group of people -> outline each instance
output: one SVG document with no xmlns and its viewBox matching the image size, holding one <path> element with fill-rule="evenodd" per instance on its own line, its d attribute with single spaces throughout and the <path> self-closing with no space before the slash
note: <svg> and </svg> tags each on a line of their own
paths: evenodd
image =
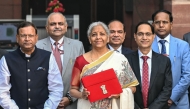
<svg viewBox="0 0 190 109">
<path fill-rule="evenodd" d="M 47 19 L 46 29 L 49 36 L 44 39 L 38 40 L 37 28 L 30 22 L 23 22 L 18 26 L 16 39 L 19 46 L 14 52 L 4 53 L 0 61 L 0 105 L 5 109 L 88 109 L 189 109 L 188 90 L 187 90 L 190 84 L 190 63 L 189 44 L 186 42 L 174 37 L 170 34 L 172 29 L 173 19 L 172 14 L 166 10 L 157 10 L 152 16 L 152 25 L 147 22 L 140 22 L 135 26 L 134 38 L 138 47 L 136 52 L 122 46 L 126 34 L 123 23 L 115 19 L 107 25 L 100 21 L 91 23 L 87 31 L 87 35 L 89 42 L 92 46 L 91 50 L 85 53 L 82 42 L 68 38 L 64 35 L 67 31 L 67 23 L 66 19 L 61 13 L 55 12 L 50 14 Z M 112 68 L 113 68 L 123 91 L 119 94 L 114 94 L 107 98 L 91 103 L 88 99 L 90 92 L 82 85 L 81 78 L 90 75 Z"/>
</svg>

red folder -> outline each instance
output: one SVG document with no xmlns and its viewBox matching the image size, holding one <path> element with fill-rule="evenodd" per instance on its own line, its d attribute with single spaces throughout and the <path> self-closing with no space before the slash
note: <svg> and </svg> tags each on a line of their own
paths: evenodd
<svg viewBox="0 0 190 109">
<path fill-rule="evenodd" d="M 90 90 L 90 96 L 89 94 L 88 98 L 90 102 L 94 102 L 102 99 L 107 98 L 113 94 L 120 94 L 122 91 L 122 89 L 117 77 L 113 69 L 112 68 L 101 72 L 98 72 L 98 73 L 83 77 L 82 79 L 82 83 L 85 89 L 86 88 L 89 92 Z"/>
</svg>

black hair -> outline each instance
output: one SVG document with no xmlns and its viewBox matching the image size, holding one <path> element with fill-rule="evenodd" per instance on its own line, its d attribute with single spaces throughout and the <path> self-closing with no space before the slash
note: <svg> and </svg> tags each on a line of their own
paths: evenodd
<svg viewBox="0 0 190 109">
<path fill-rule="evenodd" d="M 149 25 L 153 34 L 154 34 L 154 28 L 150 23 L 146 22 L 140 22 L 136 25 L 135 29 L 135 33 L 137 33 L 138 27 L 143 24 Z"/>
<path fill-rule="evenodd" d="M 161 12 L 163 12 L 169 15 L 169 18 L 170 22 L 173 22 L 173 18 L 172 13 L 166 10 L 160 10 L 156 11 L 156 12 L 152 14 L 152 20 L 154 23 L 154 19 L 157 14 Z"/>
<path fill-rule="evenodd" d="M 120 20 L 114 19 L 115 20 L 111 20 L 108 24 L 108 29 L 110 24 L 111 23 L 116 21 L 119 22 L 123 25 L 123 30 L 125 33 L 125 26 Z"/>
<path fill-rule="evenodd" d="M 36 35 L 37 34 L 37 30 L 36 26 L 32 23 L 27 21 L 23 21 L 25 22 L 20 23 L 17 28 L 17 36 L 19 33 L 19 29 L 25 27 L 32 26 L 35 30 Z"/>
</svg>

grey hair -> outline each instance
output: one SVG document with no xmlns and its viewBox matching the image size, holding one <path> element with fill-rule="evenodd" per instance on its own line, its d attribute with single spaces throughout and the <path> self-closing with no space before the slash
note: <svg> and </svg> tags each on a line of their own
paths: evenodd
<svg viewBox="0 0 190 109">
<path fill-rule="evenodd" d="M 66 25 L 67 23 L 66 17 L 61 13 L 59 12 L 53 12 L 50 14 L 49 15 L 47 18 L 46 23 L 46 27 L 48 24 L 49 19 L 52 15 L 56 14 L 60 14 L 65 20 Z"/>
<path fill-rule="evenodd" d="M 87 32 L 87 36 L 89 37 L 91 33 L 93 28 L 96 26 L 101 25 L 104 29 L 109 37 L 110 33 L 110 32 L 106 24 L 100 21 L 96 22 L 94 22 L 90 24 L 88 29 Z"/>
</svg>

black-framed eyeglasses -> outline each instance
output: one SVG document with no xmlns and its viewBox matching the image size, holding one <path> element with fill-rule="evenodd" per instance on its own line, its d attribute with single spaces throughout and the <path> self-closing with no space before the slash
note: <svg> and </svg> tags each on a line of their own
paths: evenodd
<svg viewBox="0 0 190 109">
<path fill-rule="evenodd" d="M 153 33 L 147 32 L 148 33 L 139 32 L 135 34 L 139 37 L 145 36 L 144 35 L 148 37 L 152 36 Z"/>
</svg>

